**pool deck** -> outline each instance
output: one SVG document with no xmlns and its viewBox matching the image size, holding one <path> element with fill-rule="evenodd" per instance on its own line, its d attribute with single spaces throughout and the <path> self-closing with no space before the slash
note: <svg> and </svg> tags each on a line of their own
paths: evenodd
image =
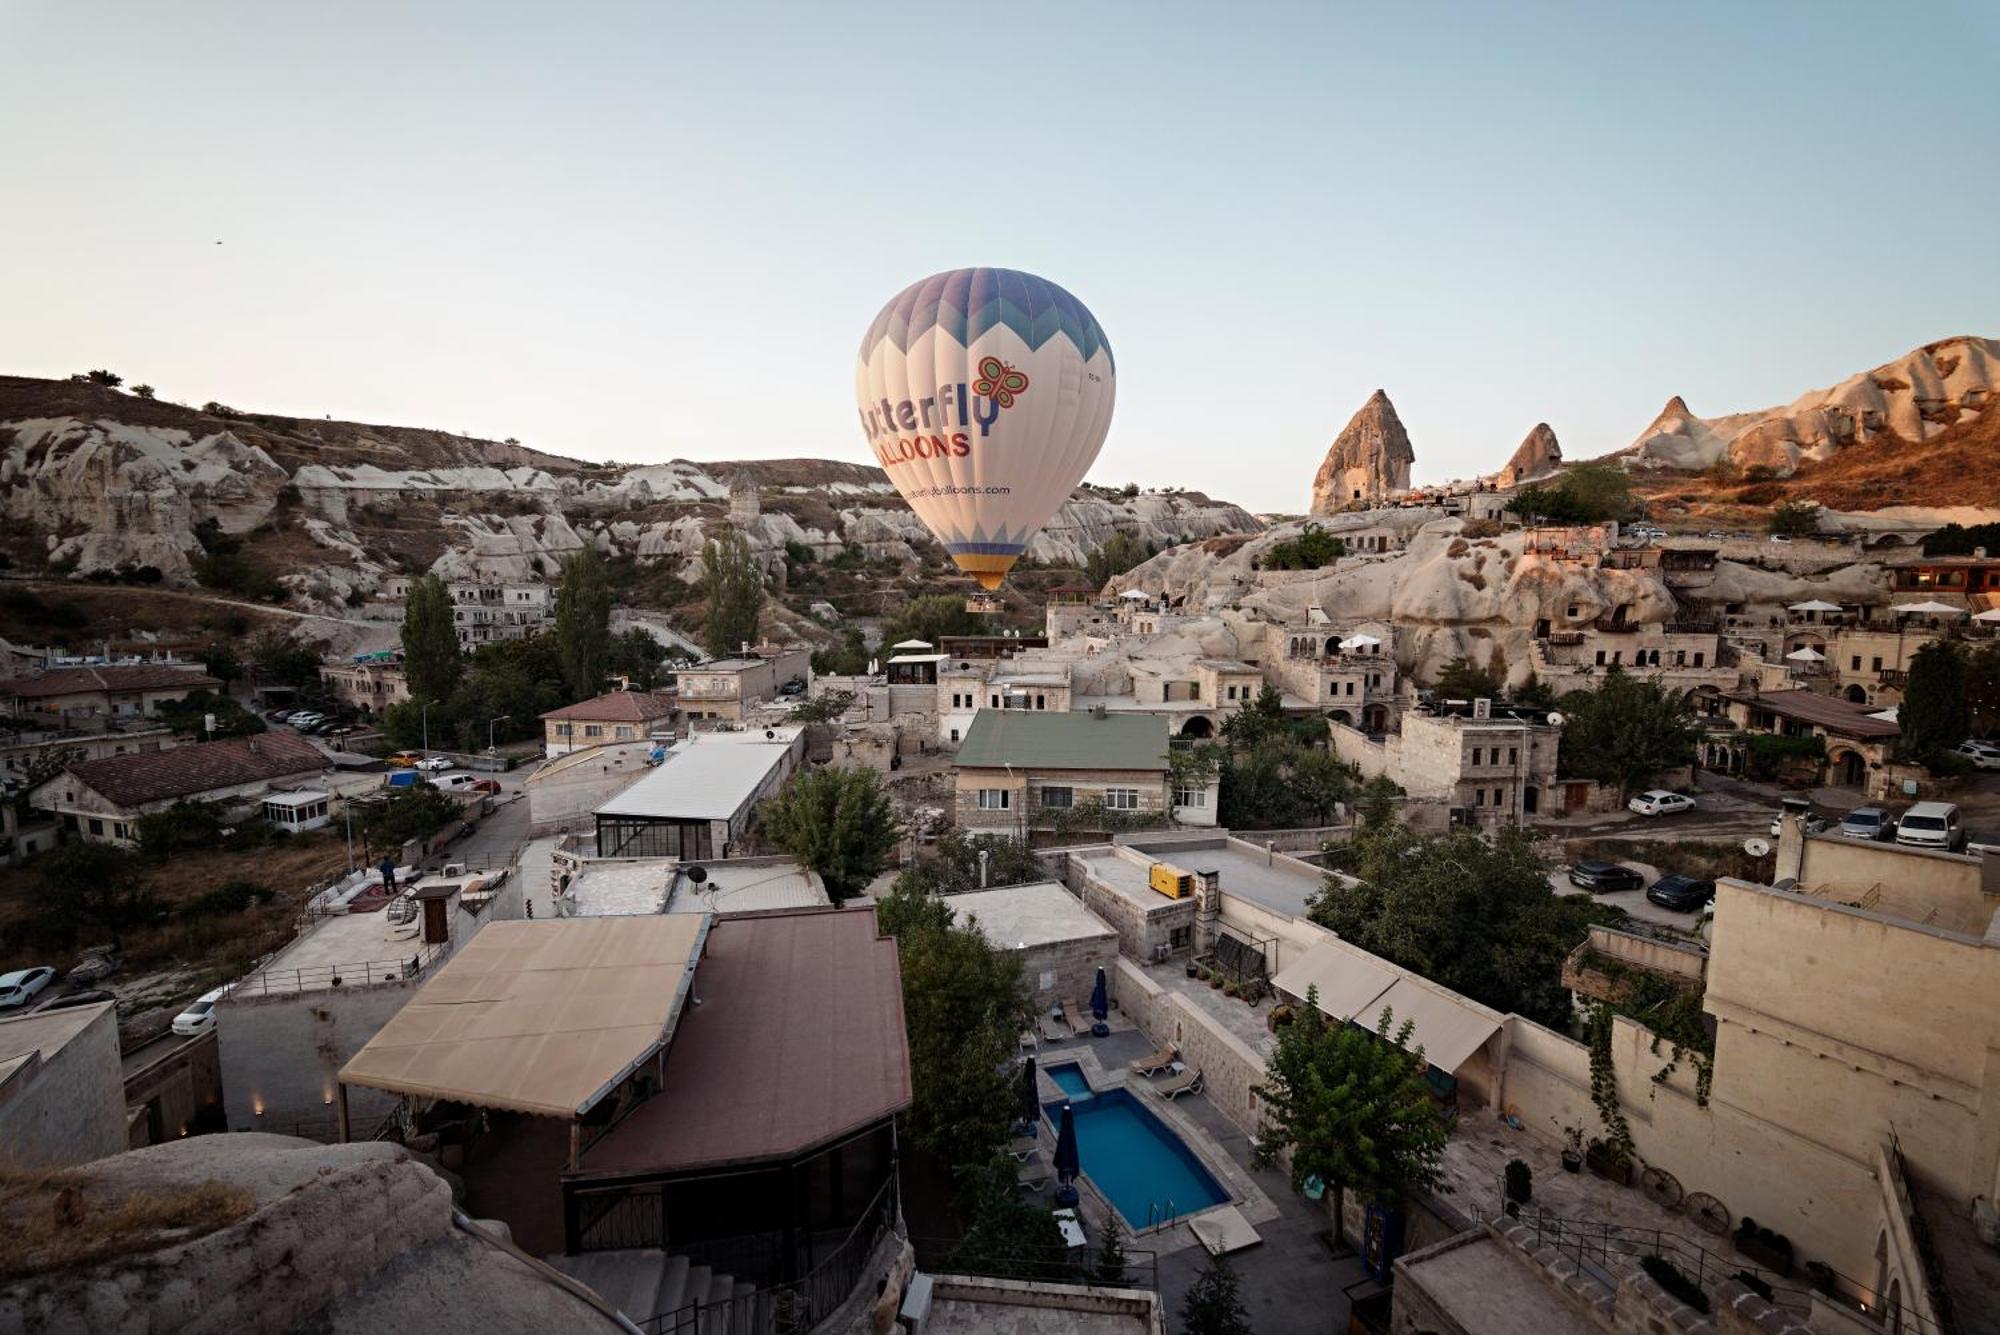
<svg viewBox="0 0 2000 1335">
<path fill-rule="evenodd" d="M 1238 1209 L 1257 1231 L 1263 1241 L 1230 1257 L 1253 1329 L 1260 1335 L 1320 1335 L 1345 1327 L 1346 1301 L 1340 1290 L 1364 1276 L 1359 1258 L 1352 1253 L 1335 1259 L 1323 1240 L 1330 1223 L 1324 1207 L 1293 1192 L 1282 1170 L 1253 1166 L 1249 1138 L 1200 1093 L 1169 1102 L 1137 1087 L 1151 1082 L 1131 1071 L 1128 1063 L 1152 1052 L 1153 1044 L 1138 1030 L 1126 1027 L 1105 1038 L 1043 1045 L 1037 1057 L 1043 1066 L 1076 1060 L 1097 1089 L 1126 1086 L 1182 1141 L 1229 1192 Z M 1164 1309 L 1175 1319 L 1187 1291 L 1208 1261 L 1207 1254 L 1184 1223 L 1124 1239 L 1130 1249 L 1156 1253 L 1159 1291 Z M 1101 1238 L 1110 1207 L 1089 1184 L 1087 1163 L 1082 1213 L 1091 1240 Z M 1037 1073 L 1045 1101 L 1060 1098 L 1060 1091 L 1045 1074 Z M 1051 1133 L 1044 1128 L 1045 1149 L 1053 1149 Z"/>
</svg>

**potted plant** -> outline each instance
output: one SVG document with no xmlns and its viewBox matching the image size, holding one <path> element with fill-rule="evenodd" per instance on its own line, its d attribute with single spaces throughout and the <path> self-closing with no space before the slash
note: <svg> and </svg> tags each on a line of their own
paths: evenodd
<svg viewBox="0 0 2000 1335">
<path fill-rule="evenodd" d="M 1584 1158 L 1594 1174 L 1622 1185 L 1630 1185 L 1632 1161 L 1619 1147 L 1602 1140 L 1594 1139 L 1589 1142 Z"/>
<path fill-rule="evenodd" d="M 1793 1248 L 1789 1238 L 1757 1223 L 1746 1215 L 1739 1223 L 1732 1239 L 1735 1249 L 1762 1268 L 1773 1272 L 1787 1278 L 1793 1271 Z"/>
<path fill-rule="evenodd" d="M 1519 1158 L 1513 1158 L 1506 1163 L 1504 1171 L 1505 1194 L 1509 1201 L 1517 1205 L 1528 1203 L 1532 1197 L 1532 1170 L 1526 1162 Z"/>
<path fill-rule="evenodd" d="M 1193 978 L 1197 977 L 1201 970 L 1199 965 L 1191 959 L 1186 963 L 1185 970 L 1187 978 Z"/>
<path fill-rule="evenodd" d="M 1564 1136 L 1565 1144 L 1561 1152 L 1561 1162 L 1564 1170 L 1571 1173 L 1580 1173 L 1584 1163 L 1583 1148 L 1583 1132 L 1579 1126 L 1569 1126 L 1564 1128 Z"/>
<path fill-rule="evenodd" d="M 1220 973 L 1212 973 L 1209 979 L 1209 983 L 1212 989 L 1217 990 L 1221 990 L 1224 986 L 1226 981 Z"/>
<path fill-rule="evenodd" d="M 1272 1009 L 1267 1016 L 1267 1027 L 1273 1032 L 1292 1022 L 1295 1017 L 1294 1008 L 1288 1004 L 1279 1004 Z"/>
</svg>

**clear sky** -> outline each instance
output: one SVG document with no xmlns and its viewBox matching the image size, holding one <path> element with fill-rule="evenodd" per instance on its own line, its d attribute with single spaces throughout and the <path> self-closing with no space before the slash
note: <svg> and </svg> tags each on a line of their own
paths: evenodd
<svg viewBox="0 0 2000 1335">
<path fill-rule="evenodd" d="M 1093 480 L 1193 486 L 1260 508 L 1300 510 L 1323 448 L 1374 387 L 1386 388 L 1410 428 L 1421 481 L 1493 470 L 1538 419 L 1551 422 L 1572 458 L 1625 445 L 1673 393 L 1706 415 L 1779 403 L 1952 333 L 2000 334 L 2000 5 L 1814 3 L 1474 5 L 333 3 L 0 1 L 0 371 L 53 376 L 105 365 L 178 401 L 466 430 L 589 458 L 869 457 L 852 410 L 852 362 L 861 333 L 886 298 L 925 273 L 976 263 L 1026 268 L 1066 285 L 1094 310 L 1118 353 L 1119 406 Z"/>
</svg>

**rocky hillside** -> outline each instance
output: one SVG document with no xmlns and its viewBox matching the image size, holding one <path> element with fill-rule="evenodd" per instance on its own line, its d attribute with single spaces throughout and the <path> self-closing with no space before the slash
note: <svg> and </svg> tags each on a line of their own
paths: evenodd
<svg viewBox="0 0 2000 1335">
<path fill-rule="evenodd" d="M 394 574 L 433 570 L 451 577 L 521 579 L 552 573 L 563 555 L 586 544 L 627 565 L 629 587 L 685 597 L 707 538 L 735 524 L 778 577 L 786 566 L 837 562 L 911 580 L 945 570 L 944 555 L 876 467 L 811 459 L 633 465 L 582 462 L 519 445 L 429 430 L 245 413 L 215 403 L 198 410 L 76 382 L 0 377 L 0 511 L 7 519 L 0 547 L 14 572 L 115 576 L 284 599 L 296 609 L 335 614 L 367 603 Z M 1078 566 L 1116 533 L 1159 547 L 1262 528 L 1244 509 L 1186 491 L 1124 495 L 1085 486 L 1048 524 L 1028 554 L 1043 565 Z"/>
<path fill-rule="evenodd" d="M 1848 448 L 1879 446 L 1915 452 L 1988 415 L 2000 393 L 2000 341 L 1960 336 L 1927 345 L 1892 361 L 1776 408 L 1715 418 L 1700 418 L 1676 395 L 1624 453 L 1635 468 L 1697 472 L 1718 467 L 1786 478 L 1814 464 L 1832 463 Z"/>
</svg>

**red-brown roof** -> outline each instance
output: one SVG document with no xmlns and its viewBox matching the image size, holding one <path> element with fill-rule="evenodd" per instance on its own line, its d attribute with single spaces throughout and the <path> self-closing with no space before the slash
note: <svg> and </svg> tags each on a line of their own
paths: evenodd
<svg viewBox="0 0 2000 1335">
<path fill-rule="evenodd" d="M 895 941 L 879 936 L 872 907 L 716 918 L 693 982 L 698 1004 L 685 1008 L 667 1057 L 662 1089 L 583 1154 L 581 1174 L 619 1176 L 791 1159 L 875 1123 L 910 1105 L 911 1082 Z"/>
<path fill-rule="evenodd" d="M 101 691 L 114 692 L 179 689 L 218 689 L 224 684 L 197 665 L 138 664 L 63 668 L 0 683 L 0 693 L 22 699 L 36 699 Z"/>
<path fill-rule="evenodd" d="M 272 732 L 157 751 L 114 756 L 67 765 L 66 773 L 119 807 L 130 808 L 165 800 L 196 797 L 208 792 L 290 776 L 321 772 L 331 767 L 327 756 L 305 738 L 289 732 Z"/>
<path fill-rule="evenodd" d="M 645 722 L 674 713 L 676 707 L 675 697 L 666 694 L 632 691 L 614 691 L 542 714 L 543 720 L 585 720 L 593 722 L 632 723 Z"/>
<path fill-rule="evenodd" d="M 1803 689 L 1789 689 L 1762 693 L 1731 693 L 1726 698 L 1766 709 L 1780 716 L 1823 727 L 1847 736 L 1867 739 L 1893 737 L 1899 734 L 1898 724 L 1872 717 L 1870 710 L 1839 698 Z"/>
</svg>

